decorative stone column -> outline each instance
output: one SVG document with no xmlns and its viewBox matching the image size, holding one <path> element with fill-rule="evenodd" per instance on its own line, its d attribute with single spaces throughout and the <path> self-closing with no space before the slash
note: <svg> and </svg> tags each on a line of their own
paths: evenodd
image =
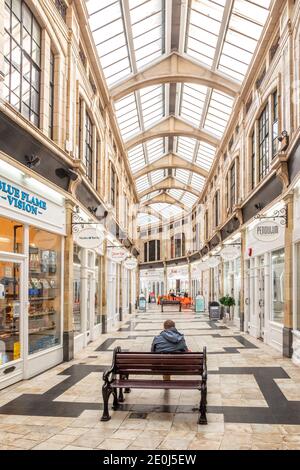
<svg viewBox="0 0 300 470">
<path fill-rule="evenodd" d="M 293 237 L 294 215 L 294 196 L 292 192 L 284 199 L 286 208 L 287 220 L 287 224 L 285 230 L 285 288 L 284 303 L 284 317 L 283 340 L 283 356 L 288 357 L 292 357 L 292 347 L 293 337 L 292 333 L 293 327 Z"/>
<path fill-rule="evenodd" d="M 102 333 L 106 334 L 107 330 L 107 281 L 108 277 L 107 262 L 107 240 L 104 240 L 103 245 L 104 256 L 101 259 L 102 263 L 101 270 L 101 293 L 102 291 L 101 298 L 101 315 Z"/>
<path fill-rule="evenodd" d="M 5 4 L 4 0 L 0 0 L 0 102 L 3 98 L 3 91 L 4 71 L 4 19 L 5 17 L 4 12 L 5 8 Z"/>
<path fill-rule="evenodd" d="M 119 284 L 118 282 L 119 288 L 119 321 L 123 321 L 123 282 L 124 278 L 123 273 L 123 267 L 122 263 L 118 266 L 119 276 Z M 124 287 L 125 289 L 125 286 Z"/>
<path fill-rule="evenodd" d="M 193 296 L 192 295 L 192 266 L 189 260 L 188 261 L 188 283 L 189 297 Z"/>
<path fill-rule="evenodd" d="M 244 313 L 245 305 L 245 260 L 246 240 L 246 236 L 245 229 L 241 229 L 241 261 L 240 282 L 240 331 L 244 332 L 245 328 L 245 311 Z"/>
<path fill-rule="evenodd" d="M 64 276 L 64 315 L 63 348 L 63 360 L 68 361 L 72 360 L 74 356 L 74 341 L 73 318 L 73 256 L 74 248 L 72 230 L 72 215 L 74 204 L 67 200 L 66 205 L 66 232 L 64 254 L 64 272 L 69 274 Z"/>
<path fill-rule="evenodd" d="M 168 293 L 168 285 L 167 268 L 166 261 L 164 261 L 164 292 L 165 290 L 164 294 L 167 295 Z"/>
</svg>

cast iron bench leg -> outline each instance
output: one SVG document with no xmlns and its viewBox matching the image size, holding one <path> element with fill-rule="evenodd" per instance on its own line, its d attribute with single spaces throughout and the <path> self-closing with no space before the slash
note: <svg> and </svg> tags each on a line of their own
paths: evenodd
<svg viewBox="0 0 300 470">
<path fill-rule="evenodd" d="M 101 420 L 102 421 L 109 421 L 111 418 L 109 414 L 108 406 L 109 398 L 112 392 L 112 390 L 109 384 L 105 383 L 102 388 L 103 402 L 103 414 Z"/>
<path fill-rule="evenodd" d="M 206 411 L 207 397 L 207 388 L 205 383 L 204 382 L 201 386 L 201 398 L 199 412 L 200 410 L 199 424 L 204 425 L 208 424 L 207 423 Z"/>
<path fill-rule="evenodd" d="M 113 398 L 114 396 L 113 405 L 112 409 L 114 410 L 117 410 L 119 408 L 119 404 L 118 399 L 117 389 L 113 388 L 115 389 L 112 390 Z"/>
</svg>

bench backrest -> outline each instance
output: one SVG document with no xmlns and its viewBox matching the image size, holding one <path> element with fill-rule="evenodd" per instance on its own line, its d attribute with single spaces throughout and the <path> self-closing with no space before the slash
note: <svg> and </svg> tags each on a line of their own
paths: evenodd
<svg viewBox="0 0 300 470">
<path fill-rule="evenodd" d="M 138 374 L 145 375 L 201 375 L 206 371 L 206 348 L 204 348 L 203 352 L 171 353 L 150 353 L 128 352 L 122 352 L 120 348 L 116 348 L 114 352 L 114 372 L 120 374 L 125 374 L 134 375 Z"/>
</svg>

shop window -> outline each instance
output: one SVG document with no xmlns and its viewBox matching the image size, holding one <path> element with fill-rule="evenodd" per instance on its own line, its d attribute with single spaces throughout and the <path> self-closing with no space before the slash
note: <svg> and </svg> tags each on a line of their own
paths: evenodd
<svg viewBox="0 0 300 470">
<path fill-rule="evenodd" d="M 74 244 L 73 263 L 73 327 L 74 335 L 76 336 L 82 332 L 81 309 L 81 253 L 81 249 L 78 245 Z"/>
<path fill-rule="evenodd" d="M 23 247 L 23 225 L 4 218 L 0 217 L 0 252 L 6 252 L 23 253 L 24 248 Z"/>
<path fill-rule="evenodd" d="M 50 72 L 49 93 L 49 136 L 53 141 L 54 121 L 54 90 L 55 68 L 55 57 L 52 51 L 50 53 Z"/>
<path fill-rule="evenodd" d="M 91 182 L 93 178 L 93 125 L 89 115 L 87 111 L 86 113 L 85 122 L 85 157 L 86 175 L 89 179 Z"/>
<path fill-rule="evenodd" d="M 236 162 L 234 162 L 234 163 L 230 170 L 230 208 L 232 209 L 234 206 L 236 202 Z"/>
<path fill-rule="evenodd" d="M 259 132 L 259 181 L 261 181 L 267 173 L 269 168 L 269 107 L 267 104 L 260 117 L 258 122 Z"/>
<path fill-rule="evenodd" d="M 284 254 L 284 249 L 276 251 L 272 253 L 272 290 L 272 305 L 271 318 L 273 322 L 283 323 L 284 317 L 284 263 L 285 259 Z"/>
<path fill-rule="evenodd" d="M 253 131 L 251 138 L 251 189 L 254 189 L 256 182 L 256 146 L 255 135 L 255 131 Z"/>
<path fill-rule="evenodd" d="M 114 168 L 112 164 L 110 167 L 110 201 L 112 206 L 115 207 L 116 205 L 116 173 Z"/>
<path fill-rule="evenodd" d="M 214 224 L 216 228 L 219 225 L 220 221 L 220 191 L 217 191 L 214 197 Z"/>
<path fill-rule="evenodd" d="M 35 228 L 30 228 L 29 233 L 29 285 L 28 289 L 29 299 L 28 324 L 29 344 L 29 355 L 60 344 L 61 340 L 61 237 L 57 235 Z"/>
<path fill-rule="evenodd" d="M 3 98 L 8 102 L 27 119 L 32 122 L 35 126 L 39 127 L 40 105 L 40 79 L 41 71 L 40 67 L 41 53 L 41 29 L 31 11 L 23 0 L 5 0 L 6 19 L 5 26 L 4 73 L 5 77 Z"/>
<path fill-rule="evenodd" d="M 160 260 L 160 240 L 151 240 L 151 241 L 144 243 L 144 261 L 147 262 L 156 261 Z"/>
<path fill-rule="evenodd" d="M 100 256 L 96 256 L 96 260 L 95 281 L 95 313 L 94 324 L 97 325 L 101 323 L 101 284 L 102 286 L 101 279 L 101 258 Z"/>
<path fill-rule="evenodd" d="M 277 90 L 273 93 L 272 98 L 273 115 L 272 130 L 272 156 L 273 158 L 277 155 L 278 151 L 278 100 L 278 95 Z"/>
<path fill-rule="evenodd" d="M 297 277 L 297 286 L 296 290 L 297 294 L 297 303 L 296 322 L 296 327 L 299 331 L 300 329 L 300 242 L 296 247 L 296 253 L 297 259 L 296 257 L 297 269 L 296 275 Z"/>
</svg>

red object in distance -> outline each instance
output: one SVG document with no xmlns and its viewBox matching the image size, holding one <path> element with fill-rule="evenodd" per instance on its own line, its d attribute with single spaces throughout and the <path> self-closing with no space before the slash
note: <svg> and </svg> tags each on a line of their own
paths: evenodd
<svg viewBox="0 0 300 470">
<path fill-rule="evenodd" d="M 251 257 L 253 252 L 252 248 L 249 248 L 248 251 L 248 256 Z"/>
</svg>

